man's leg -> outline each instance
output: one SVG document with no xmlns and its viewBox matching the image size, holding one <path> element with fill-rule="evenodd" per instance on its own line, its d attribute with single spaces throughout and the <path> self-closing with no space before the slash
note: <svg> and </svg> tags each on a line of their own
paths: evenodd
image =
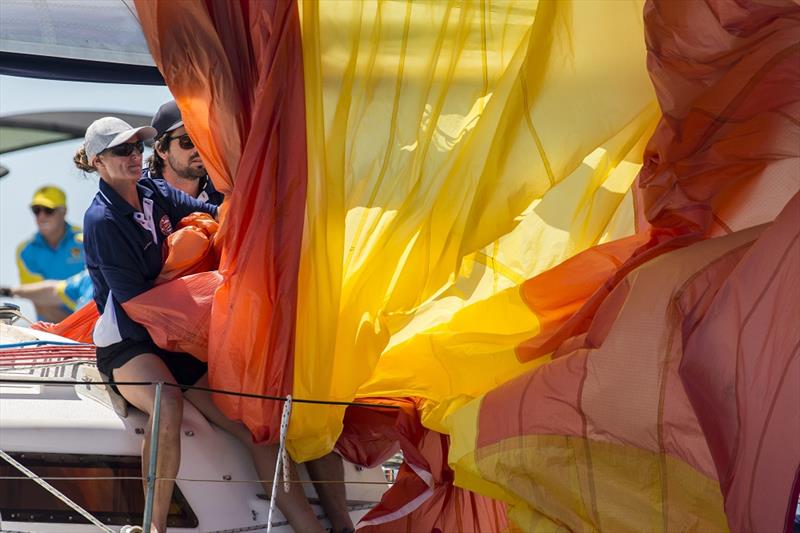
<svg viewBox="0 0 800 533">
<path fill-rule="evenodd" d="M 313 481 L 332 481 L 336 483 L 315 483 L 315 488 L 325 511 L 331 523 L 334 533 L 353 530 L 353 524 L 347 509 L 346 490 L 344 483 L 344 471 L 342 459 L 338 454 L 332 452 L 322 457 L 305 463 L 309 475 Z"/>
</svg>

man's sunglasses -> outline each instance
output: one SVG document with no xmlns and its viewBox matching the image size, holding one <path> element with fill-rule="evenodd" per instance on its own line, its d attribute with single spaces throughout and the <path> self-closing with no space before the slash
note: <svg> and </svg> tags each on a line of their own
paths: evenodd
<svg viewBox="0 0 800 533">
<path fill-rule="evenodd" d="M 52 214 L 56 211 L 54 210 L 56 209 L 43 206 L 39 206 L 37 205 L 31 207 L 31 210 L 35 216 L 37 216 L 41 213 L 43 213 L 47 216 L 53 215 Z"/>
<path fill-rule="evenodd" d="M 187 150 L 192 149 L 196 146 L 193 141 L 188 134 L 184 134 L 177 137 L 168 137 L 167 142 L 167 146 L 174 140 L 178 140 L 179 145 L 182 149 Z"/>
<path fill-rule="evenodd" d="M 131 155 L 134 150 L 138 151 L 140 154 L 144 152 L 144 145 L 143 141 L 137 141 L 132 143 L 126 143 L 118 145 L 108 149 L 108 152 L 115 156 L 122 157 L 126 157 Z"/>
</svg>

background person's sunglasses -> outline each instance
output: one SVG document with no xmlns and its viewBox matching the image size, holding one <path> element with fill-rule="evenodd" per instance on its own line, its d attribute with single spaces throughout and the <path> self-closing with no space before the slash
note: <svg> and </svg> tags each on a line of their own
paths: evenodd
<svg viewBox="0 0 800 533">
<path fill-rule="evenodd" d="M 144 145 L 143 141 L 139 141 L 131 143 L 126 143 L 109 148 L 108 151 L 115 156 L 121 157 L 125 157 L 129 156 L 133 153 L 134 149 L 141 154 L 144 150 Z"/>
<path fill-rule="evenodd" d="M 174 140 L 178 140 L 180 147 L 185 150 L 193 149 L 195 146 L 192 140 L 188 134 L 186 134 L 176 137 L 168 137 L 168 143 L 170 143 Z"/>
<path fill-rule="evenodd" d="M 43 206 L 40 206 L 36 205 L 38 206 L 33 206 L 32 205 L 31 210 L 35 216 L 37 216 L 41 213 L 43 213 L 47 216 L 53 215 L 52 214 L 56 211 L 54 210 L 56 209 Z"/>
</svg>

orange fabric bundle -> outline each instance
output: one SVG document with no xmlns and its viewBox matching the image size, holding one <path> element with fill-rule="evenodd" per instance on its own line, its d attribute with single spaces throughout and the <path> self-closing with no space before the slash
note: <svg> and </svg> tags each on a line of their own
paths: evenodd
<svg viewBox="0 0 800 533">
<path fill-rule="evenodd" d="M 209 271 L 185 276 L 172 281 L 163 283 L 123 304 L 125 310 L 132 319 L 146 327 L 156 345 L 171 351 L 189 353 L 203 361 L 208 361 L 209 332 L 211 325 L 212 304 L 215 292 L 223 281 L 218 271 Z"/>
<path fill-rule="evenodd" d="M 219 228 L 219 224 L 209 214 L 197 212 L 190 215 L 181 220 L 176 231 L 167 238 L 168 256 L 156 281 L 157 284 L 194 273 L 217 270 L 219 262 L 219 251 L 213 238 Z"/>
<path fill-rule="evenodd" d="M 132 319 L 146 327 L 154 342 L 162 348 L 177 352 L 187 352 L 204 361 L 208 361 L 208 349 L 212 304 L 215 292 L 221 283 L 221 277 L 216 270 L 219 261 L 214 238 L 219 226 L 212 217 L 204 213 L 194 213 L 181 220 L 177 230 L 168 237 L 166 244 L 168 251 L 166 260 L 154 288 L 122 304 L 124 309 Z"/>
</svg>

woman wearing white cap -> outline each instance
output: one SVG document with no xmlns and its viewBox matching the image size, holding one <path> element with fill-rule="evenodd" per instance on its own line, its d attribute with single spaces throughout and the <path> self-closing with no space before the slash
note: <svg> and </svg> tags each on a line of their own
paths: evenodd
<svg viewBox="0 0 800 533">
<path fill-rule="evenodd" d="M 164 241 L 184 216 L 197 211 L 217 215 L 217 207 L 199 201 L 159 180 L 141 178 L 143 142 L 153 138 L 155 130 L 150 126 L 135 128 L 115 117 L 104 117 L 92 123 L 86 131 L 85 142 L 74 158 L 77 167 L 85 171 L 98 173 L 100 177 L 99 190 L 84 218 L 84 243 L 87 268 L 95 287 L 94 299 L 101 314 L 93 332 L 98 368 L 114 382 L 164 382 L 182 385 L 208 386 L 206 365 L 188 354 L 169 352 L 155 345 L 146 329 L 128 316 L 121 304 L 151 288 L 162 268 Z M 184 396 L 211 421 L 234 434 L 251 450 L 257 470 L 262 479 L 272 479 L 277 447 L 256 445 L 244 425 L 230 420 L 222 414 L 207 394 L 194 390 L 183 392 L 177 387 L 165 387 L 162 393 L 156 491 L 153 512 L 153 531 L 165 532 L 173 485 L 180 463 L 180 431 Z M 279 491 L 278 506 L 297 531 L 322 531 L 300 485 L 293 484 L 289 494 Z M 151 416 L 154 408 L 154 386 L 118 385 L 117 390 L 132 404 Z M 145 436 L 142 458 L 143 469 L 147 468 L 149 438 Z"/>
</svg>

